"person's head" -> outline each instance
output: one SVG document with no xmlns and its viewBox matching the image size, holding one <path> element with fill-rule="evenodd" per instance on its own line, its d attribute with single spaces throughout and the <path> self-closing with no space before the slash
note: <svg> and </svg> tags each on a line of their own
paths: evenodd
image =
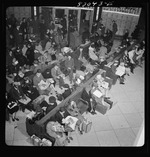
<svg viewBox="0 0 150 157">
<path fill-rule="evenodd" d="M 64 107 L 60 107 L 59 112 L 64 112 L 65 110 L 65 108 Z"/>
<path fill-rule="evenodd" d="M 64 84 L 62 87 L 66 90 L 69 89 L 69 85 L 68 84 Z"/>
<path fill-rule="evenodd" d="M 71 58 L 70 54 L 68 57 L 69 61 Z"/>
<path fill-rule="evenodd" d="M 39 68 L 36 73 L 36 74 L 38 77 L 41 76 L 41 70 Z"/>
<path fill-rule="evenodd" d="M 124 68 L 124 62 L 120 62 L 120 66 L 123 66 Z"/>
<path fill-rule="evenodd" d="M 24 16 L 22 19 L 22 22 L 26 22 L 26 18 Z"/>
<path fill-rule="evenodd" d="M 92 48 L 95 48 L 95 44 L 93 42 L 91 45 Z"/>
<path fill-rule="evenodd" d="M 54 96 L 50 96 L 49 99 L 49 103 L 52 104 L 56 103 L 56 98 Z"/>
</svg>

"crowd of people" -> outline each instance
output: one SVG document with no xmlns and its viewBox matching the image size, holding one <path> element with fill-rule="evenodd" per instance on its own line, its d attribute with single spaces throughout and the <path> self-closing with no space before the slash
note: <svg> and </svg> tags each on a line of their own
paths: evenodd
<svg viewBox="0 0 150 157">
<path fill-rule="evenodd" d="M 20 120 L 16 116 L 17 111 L 21 110 L 24 112 L 26 108 L 31 111 L 35 111 L 37 113 L 42 111 L 44 112 L 43 116 L 47 114 L 69 96 L 86 77 L 88 74 L 92 74 L 97 69 L 103 69 L 107 66 L 110 68 L 112 73 L 117 76 L 116 78 L 120 80 L 120 84 L 124 84 L 124 76 L 134 72 L 134 68 L 138 65 L 141 66 L 144 57 L 145 47 L 145 43 L 143 39 L 139 44 L 136 40 L 128 37 L 128 31 L 124 34 L 121 45 L 112 52 L 113 41 L 114 41 L 117 28 L 115 23 L 113 27 L 113 31 L 104 29 L 101 18 L 92 35 L 86 28 L 82 35 L 82 40 L 81 44 L 75 47 L 71 47 L 68 43 L 67 31 L 66 27 L 65 16 L 57 21 L 57 24 L 53 19 L 47 28 L 43 19 L 39 20 L 35 16 L 33 20 L 24 18 L 19 22 L 13 15 L 6 21 L 6 38 L 7 42 L 6 57 L 6 107 L 9 117 L 10 115 L 12 121 Z M 87 113 L 96 114 L 94 105 L 95 103 L 91 94 L 91 89 L 85 89 L 82 95 L 82 99 L 87 102 Z M 63 124 L 62 119 L 66 118 L 68 115 L 62 107 L 59 115 L 55 116 L 55 121 L 59 122 L 59 124 Z M 103 91 L 105 96 L 103 101 L 108 102 L 109 98 L 106 91 Z M 37 99 L 41 101 L 40 105 L 33 104 Z M 53 124 L 49 124 L 46 128 L 52 128 Z M 97 79 L 102 83 L 103 79 L 101 77 Z M 114 61 L 115 58 L 121 54 L 123 55 Z M 77 31 L 76 27 L 73 31 Z M 78 127 L 81 133 L 80 127 Z M 94 28 L 95 24 L 93 24 Z M 62 128 L 63 132 L 65 132 Z M 56 135 L 54 135 L 55 139 Z"/>
</svg>

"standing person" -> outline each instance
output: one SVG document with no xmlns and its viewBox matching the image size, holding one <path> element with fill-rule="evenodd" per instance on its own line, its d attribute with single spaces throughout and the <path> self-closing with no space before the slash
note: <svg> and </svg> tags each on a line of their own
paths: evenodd
<svg viewBox="0 0 150 157">
<path fill-rule="evenodd" d="M 116 33 L 118 30 L 116 22 L 113 20 L 112 23 L 113 21 L 112 30 L 112 38 L 111 40 L 113 43 Z"/>
<path fill-rule="evenodd" d="M 32 22 L 33 32 L 33 34 L 39 35 L 39 19 L 38 21 L 37 16 L 34 16 L 34 18 Z"/>
<path fill-rule="evenodd" d="M 74 61 L 72 57 L 70 56 L 69 55 L 65 61 L 65 64 L 67 71 L 68 69 L 70 81 L 72 81 L 73 77 L 74 63 Z"/>
<path fill-rule="evenodd" d="M 11 96 L 8 92 L 6 95 L 6 101 L 7 109 L 9 113 L 9 114 L 11 117 L 12 121 L 16 121 L 15 120 L 19 121 L 19 120 L 16 116 L 16 114 L 19 109 L 19 107 L 17 101 L 12 97 Z"/>
<path fill-rule="evenodd" d="M 90 33 L 88 29 L 89 28 L 84 28 L 84 32 L 82 34 L 82 43 L 85 43 L 85 39 L 89 39 L 90 35 Z"/>
<path fill-rule="evenodd" d="M 27 61 L 30 66 L 33 65 L 34 61 L 34 50 L 33 46 L 30 45 L 32 44 L 27 44 L 27 52 L 26 50 Z"/>
<path fill-rule="evenodd" d="M 11 25 L 11 26 L 14 30 L 16 28 L 17 20 L 14 15 L 15 14 L 11 14 L 10 18 L 8 18 L 8 24 Z"/>
<path fill-rule="evenodd" d="M 128 29 L 126 29 L 124 35 L 123 36 L 123 40 L 127 40 L 128 36 L 129 36 L 129 32 Z"/>
<path fill-rule="evenodd" d="M 86 13 L 85 20 L 86 23 L 89 28 L 89 26 L 90 22 L 89 24 L 91 11 L 89 9 Z"/>
<path fill-rule="evenodd" d="M 27 38 L 29 39 L 31 35 L 32 34 L 33 34 L 32 20 L 32 18 L 28 18 L 27 21 Z"/>
<path fill-rule="evenodd" d="M 131 72 L 132 73 L 134 73 L 135 63 L 133 59 L 134 56 L 137 50 L 136 47 L 132 47 L 134 48 L 132 50 L 128 52 L 128 56 L 130 61 L 129 64 Z"/>
<path fill-rule="evenodd" d="M 40 38 L 42 40 L 44 40 L 46 32 L 46 27 L 44 19 L 42 19 L 40 24 L 39 22 L 39 26 Z"/>
<path fill-rule="evenodd" d="M 67 24 L 66 15 L 64 15 L 61 21 L 61 25 L 64 27 L 62 29 L 63 33 L 63 39 L 67 33 Z"/>
<path fill-rule="evenodd" d="M 27 22 L 25 17 L 23 18 L 22 19 L 21 23 L 20 28 L 22 32 L 23 40 L 26 40 L 27 38 Z"/>
<path fill-rule="evenodd" d="M 92 114 L 96 114 L 95 110 L 93 104 L 94 106 L 93 98 L 92 100 L 91 88 L 90 87 L 86 87 L 85 89 L 84 87 L 82 94 L 81 93 L 81 98 L 88 103 L 88 111 Z"/>
<path fill-rule="evenodd" d="M 22 29 L 21 31 L 20 26 L 18 22 L 17 25 L 15 29 L 14 30 L 14 36 L 15 42 L 15 46 L 18 47 L 23 44 L 23 35 L 22 37 L 23 34 Z"/>
</svg>

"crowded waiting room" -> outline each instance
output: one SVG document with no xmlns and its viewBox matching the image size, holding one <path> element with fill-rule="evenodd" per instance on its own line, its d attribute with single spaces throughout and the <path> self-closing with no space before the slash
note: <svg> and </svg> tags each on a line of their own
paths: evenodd
<svg viewBox="0 0 150 157">
<path fill-rule="evenodd" d="M 5 108 L 5 144 L 9 146 L 48 146 L 52 147 L 69 146 L 135 146 L 143 144 L 144 124 L 144 88 L 145 40 L 145 12 L 143 8 L 129 7 L 80 7 L 34 6 L 23 6 L 21 7 L 8 7 L 6 10 L 6 27 L 6 88 L 5 97 L 6 101 Z"/>
</svg>

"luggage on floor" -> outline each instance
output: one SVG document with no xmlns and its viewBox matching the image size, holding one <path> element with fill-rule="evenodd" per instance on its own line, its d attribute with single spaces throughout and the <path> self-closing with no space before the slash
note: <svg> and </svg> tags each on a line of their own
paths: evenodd
<svg viewBox="0 0 150 157">
<path fill-rule="evenodd" d="M 52 146 L 52 142 L 51 141 L 44 138 L 43 137 L 41 146 Z"/>
<path fill-rule="evenodd" d="M 83 132 L 87 133 L 91 130 L 92 124 L 92 122 L 86 119 L 84 119 L 82 123 L 82 124 L 81 128 Z"/>
<path fill-rule="evenodd" d="M 104 98 L 104 100 L 109 106 L 110 104 L 110 110 L 112 108 L 113 102 L 111 100 Z"/>
<path fill-rule="evenodd" d="M 45 99 L 46 98 L 42 95 L 41 95 L 38 97 L 34 100 L 33 100 L 32 104 L 33 104 L 35 111 L 36 109 Z"/>
<path fill-rule="evenodd" d="M 41 146 L 42 144 L 42 140 L 38 137 L 36 135 L 32 135 L 31 138 L 32 144 L 35 146 Z"/>
<path fill-rule="evenodd" d="M 106 102 L 105 105 L 101 104 L 102 103 L 97 103 L 95 109 L 97 111 L 104 115 L 105 113 L 106 115 L 106 113 L 110 108 L 110 104 L 109 106 Z"/>
</svg>

